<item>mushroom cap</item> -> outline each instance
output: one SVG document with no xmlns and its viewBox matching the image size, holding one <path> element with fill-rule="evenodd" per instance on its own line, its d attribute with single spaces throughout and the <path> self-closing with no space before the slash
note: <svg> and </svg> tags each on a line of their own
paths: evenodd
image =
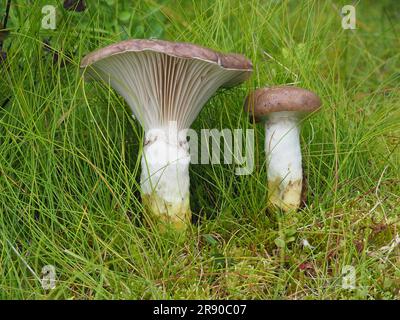
<svg viewBox="0 0 400 320">
<path fill-rule="evenodd" d="M 266 116 L 271 113 L 277 112 L 290 111 L 302 113 L 300 114 L 313 112 L 319 109 L 321 105 L 321 99 L 313 92 L 302 88 L 287 86 L 277 86 L 275 87 L 269 87 L 257 89 L 249 94 L 246 98 L 244 105 L 245 111 L 247 112 L 258 121 L 264 116 Z"/>
<path fill-rule="evenodd" d="M 139 52 L 148 51 L 160 53 L 173 57 L 205 61 L 219 66 L 223 69 L 240 71 L 235 76 L 231 78 L 222 85 L 224 87 L 230 87 L 235 86 L 243 82 L 249 78 L 253 70 L 252 62 L 242 55 L 233 53 L 229 54 L 224 54 L 195 44 L 179 42 L 172 42 L 163 40 L 147 39 L 131 39 L 110 45 L 92 52 L 85 56 L 82 60 L 80 66 L 82 68 L 88 67 L 103 59 L 129 52 Z"/>
<path fill-rule="evenodd" d="M 252 64 L 246 57 L 236 54 L 224 54 L 192 44 L 171 42 L 160 40 L 145 40 L 129 40 L 111 45 L 88 54 L 81 62 L 81 68 L 85 69 L 84 75 L 86 79 L 100 80 L 110 85 L 124 98 L 131 108 L 135 117 L 142 125 L 146 131 L 153 128 L 162 128 L 167 126 L 169 122 L 176 121 L 179 130 L 189 128 L 204 105 L 220 87 L 231 87 L 237 85 L 249 78 L 252 72 Z"/>
</svg>

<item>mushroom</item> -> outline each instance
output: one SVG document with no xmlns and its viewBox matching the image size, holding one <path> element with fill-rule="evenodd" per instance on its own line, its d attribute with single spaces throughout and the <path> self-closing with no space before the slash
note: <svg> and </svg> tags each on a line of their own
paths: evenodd
<svg viewBox="0 0 400 320">
<path fill-rule="evenodd" d="M 85 75 L 90 79 L 102 80 L 110 84 L 117 92 L 123 96 L 131 108 L 135 118 L 140 122 L 145 132 L 145 139 L 141 164 L 142 168 L 141 177 L 142 201 L 155 222 L 165 225 L 171 225 L 173 229 L 184 230 L 191 219 L 189 199 L 189 165 L 190 161 L 189 146 L 186 136 L 188 129 L 204 105 L 220 87 L 232 87 L 248 79 L 252 72 L 252 65 L 250 60 L 238 54 L 223 54 L 194 44 L 173 42 L 158 40 L 129 40 L 111 45 L 88 54 L 81 62 L 81 68 L 86 69 Z"/>
<path fill-rule="evenodd" d="M 315 93 L 301 88 L 285 86 L 277 86 L 279 87 L 263 88 L 257 89 L 248 96 L 245 101 L 245 109 L 256 122 L 264 121 L 265 127 L 265 150 L 267 157 L 268 188 L 269 192 L 268 207 L 282 209 L 284 212 L 297 210 L 300 205 L 302 189 L 302 160 L 299 135 L 300 133 L 299 123 L 304 116 L 319 109 L 321 105 L 321 100 Z"/>
</svg>

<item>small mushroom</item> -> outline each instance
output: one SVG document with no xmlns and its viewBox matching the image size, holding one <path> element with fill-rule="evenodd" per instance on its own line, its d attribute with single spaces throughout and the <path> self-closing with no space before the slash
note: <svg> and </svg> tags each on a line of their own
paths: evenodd
<svg viewBox="0 0 400 320">
<path fill-rule="evenodd" d="M 189 165 L 190 161 L 189 146 L 186 135 L 188 129 L 204 105 L 219 87 L 232 87 L 244 81 L 252 74 L 252 63 L 240 54 L 224 54 L 189 43 L 180 43 L 158 40 L 127 40 L 101 49 L 87 55 L 81 62 L 81 68 L 87 69 L 86 74 L 90 79 L 102 80 L 108 83 L 125 98 L 135 117 L 145 129 L 141 178 L 142 200 L 152 217 L 156 217 L 155 221 L 168 222 L 176 229 L 185 229 L 191 218 L 189 199 Z"/>
<path fill-rule="evenodd" d="M 300 144 L 300 130 L 299 123 L 304 116 L 319 109 L 321 105 L 321 100 L 315 93 L 301 88 L 285 86 L 277 86 L 279 87 L 264 88 L 258 89 L 253 92 L 246 98 L 245 105 L 245 109 L 256 122 L 264 121 L 265 127 L 265 150 L 267 157 L 267 167 L 269 196 L 268 205 L 269 208 L 278 208 L 284 211 L 296 211 L 300 206 L 303 176 L 302 169 L 302 160 Z"/>
</svg>

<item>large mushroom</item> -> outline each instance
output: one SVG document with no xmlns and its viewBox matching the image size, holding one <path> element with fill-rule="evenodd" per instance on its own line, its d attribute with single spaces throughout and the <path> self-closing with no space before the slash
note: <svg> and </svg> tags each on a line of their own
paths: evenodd
<svg viewBox="0 0 400 320">
<path fill-rule="evenodd" d="M 117 92 L 123 96 L 131 108 L 134 115 L 141 124 L 145 131 L 141 178 L 142 200 L 151 217 L 156 217 L 155 221 L 165 225 L 170 225 L 175 229 L 184 230 L 191 218 L 189 199 L 189 166 L 190 160 L 189 147 L 186 135 L 188 129 L 204 105 L 220 87 L 232 87 L 248 79 L 252 71 L 251 61 L 239 54 L 223 54 L 194 44 L 170 42 L 159 40 L 127 40 L 92 52 L 83 58 L 81 65 L 89 79 L 102 80 L 110 84 Z"/>
<path fill-rule="evenodd" d="M 320 108 L 321 104 L 320 98 L 314 93 L 305 89 L 295 87 L 283 86 L 262 88 L 256 90 L 249 95 L 245 101 L 245 110 L 250 114 L 250 118 L 257 122 L 264 121 L 265 127 L 265 150 L 267 157 L 268 188 L 269 192 L 268 207 L 273 209 L 278 208 L 284 211 L 294 211 L 298 209 L 301 201 L 302 183 L 303 176 L 302 169 L 302 160 L 300 144 L 300 129 L 299 125 L 302 118 L 310 112 L 314 112 Z"/>
</svg>

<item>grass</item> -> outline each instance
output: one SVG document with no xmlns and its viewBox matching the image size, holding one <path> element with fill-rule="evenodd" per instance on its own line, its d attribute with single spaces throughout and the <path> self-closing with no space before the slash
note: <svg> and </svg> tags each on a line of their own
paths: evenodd
<svg viewBox="0 0 400 320">
<path fill-rule="evenodd" d="M 2 46 L 8 56 L 0 71 L 0 299 L 171 299 L 175 298 L 220 299 L 400 299 L 400 250 L 395 237 L 399 235 L 400 191 L 400 110 L 399 106 L 400 54 L 400 5 L 394 0 L 356 2 L 357 30 L 342 30 L 339 10 L 349 1 L 263 1 L 259 0 L 177 1 L 136 1 L 130 7 L 115 1 L 100 1 L 82 13 L 66 12 L 57 1 L 12 1 L 8 26 L 10 33 Z M 177 41 L 188 41 L 226 52 L 240 52 L 252 59 L 255 69 L 250 81 L 240 87 L 218 93 L 203 109 L 192 128 L 247 128 L 256 130 L 256 169 L 252 175 L 235 177 L 233 165 L 191 165 L 191 205 L 196 218 L 184 243 L 177 243 L 171 235 L 163 236 L 143 226 L 139 184 L 142 132 L 122 98 L 102 84 L 83 83 L 78 67 L 81 57 L 99 47 L 130 37 L 155 37 Z M 303 122 L 301 139 L 305 174 L 307 178 L 307 204 L 299 213 L 289 215 L 265 212 L 267 195 L 263 126 L 250 124 L 241 108 L 244 97 L 253 88 L 278 84 L 292 84 L 311 89 L 323 98 L 323 110 Z M 41 7 L 46 4 L 57 5 L 57 30 L 41 29 Z M 39 282 L 44 265 L 55 265 L 57 277 L 56 289 L 44 290 Z M 346 266 L 354 267 L 356 288 L 344 290 L 342 272 Z M 5 0 L 0 0 L 1 16 L 5 10 Z M 45 49 L 46 38 L 51 49 Z"/>
</svg>

